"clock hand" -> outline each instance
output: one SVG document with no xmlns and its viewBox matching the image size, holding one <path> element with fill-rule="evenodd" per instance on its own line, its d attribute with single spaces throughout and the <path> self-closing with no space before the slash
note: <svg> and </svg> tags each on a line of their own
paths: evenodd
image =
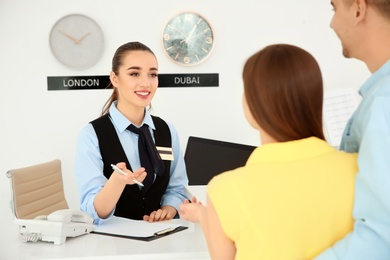
<svg viewBox="0 0 390 260">
<path fill-rule="evenodd" d="M 79 40 L 78 40 L 72 36 L 60 30 L 59 31 L 59 32 L 71 40 L 76 44 L 80 44 Z"/>
<path fill-rule="evenodd" d="M 172 25 L 168 25 L 168 26 L 177 31 L 186 38 L 188 37 L 182 32 L 174 26 Z"/>
<path fill-rule="evenodd" d="M 78 42 L 80 44 L 82 40 L 83 40 L 92 33 L 90 33 L 90 32 L 86 34 L 79 39 Z"/>
<path fill-rule="evenodd" d="M 197 26 L 197 25 L 196 23 L 189 35 L 185 40 L 185 43 L 188 43 Z"/>
</svg>

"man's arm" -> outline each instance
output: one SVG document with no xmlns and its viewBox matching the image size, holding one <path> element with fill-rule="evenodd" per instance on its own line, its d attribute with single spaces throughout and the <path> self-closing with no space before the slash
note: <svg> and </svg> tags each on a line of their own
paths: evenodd
<svg viewBox="0 0 390 260">
<path fill-rule="evenodd" d="M 353 214 L 355 221 L 354 226 L 354 230 L 343 239 L 314 259 L 317 260 L 379 260 L 390 259 L 390 157 L 389 153 L 390 143 L 390 103 L 389 98 L 379 97 L 369 106 L 370 113 L 359 119 L 359 132 L 361 140 L 359 149 L 358 162 L 359 171 L 356 177 L 355 190 L 355 198 Z"/>
</svg>

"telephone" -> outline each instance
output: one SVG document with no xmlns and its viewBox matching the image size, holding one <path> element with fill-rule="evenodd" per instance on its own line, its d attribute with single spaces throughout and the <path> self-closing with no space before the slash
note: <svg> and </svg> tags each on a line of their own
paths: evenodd
<svg viewBox="0 0 390 260">
<path fill-rule="evenodd" d="M 35 242 L 39 240 L 50 242 L 54 242 L 55 245 L 60 245 L 65 243 L 67 237 L 75 237 L 92 232 L 96 227 L 93 223 L 93 218 L 89 215 L 81 210 L 69 209 L 61 209 L 63 210 L 58 210 L 46 216 L 38 216 L 33 219 L 15 219 L 15 223 L 19 224 L 19 235 L 22 240 L 26 242 Z"/>
</svg>

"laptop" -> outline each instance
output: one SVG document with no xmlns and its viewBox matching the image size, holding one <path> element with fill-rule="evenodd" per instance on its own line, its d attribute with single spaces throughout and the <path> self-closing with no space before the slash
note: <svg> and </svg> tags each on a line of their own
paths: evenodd
<svg viewBox="0 0 390 260">
<path fill-rule="evenodd" d="M 184 158 L 186 164 L 186 168 L 189 181 L 189 185 L 207 185 L 210 180 L 216 175 L 226 171 L 234 169 L 245 165 L 250 155 L 257 146 L 253 146 L 229 142 L 198 137 L 190 136 L 186 148 Z"/>
</svg>

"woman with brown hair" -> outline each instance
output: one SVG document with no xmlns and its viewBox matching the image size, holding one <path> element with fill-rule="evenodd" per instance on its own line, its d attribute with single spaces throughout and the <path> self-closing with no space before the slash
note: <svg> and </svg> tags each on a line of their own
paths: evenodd
<svg viewBox="0 0 390 260">
<path fill-rule="evenodd" d="M 186 197 L 184 187 L 188 182 L 183 155 L 180 146 L 178 134 L 175 127 L 161 118 L 150 114 L 149 107 L 158 87 L 158 63 L 155 55 L 149 47 L 139 42 L 129 42 L 120 46 L 115 53 L 112 60 L 112 69 L 110 73 L 110 80 L 113 87 L 113 92 L 103 108 L 102 115 L 85 126 L 81 131 L 78 138 L 75 165 L 75 174 L 78 182 L 81 199 L 80 208 L 92 216 L 95 224 L 99 224 L 114 216 L 146 221 L 150 222 L 168 220 L 177 216 L 178 204 L 183 202 Z M 168 152 L 172 156 L 165 156 Z"/>
<path fill-rule="evenodd" d="M 247 120 L 251 126 L 258 130 L 262 145 L 256 148 L 244 166 L 218 175 L 211 180 L 207 188 L 207 206 L 204 206 L 193 197 L 192 204 L 187 201 L 179 206 L 179 213 L 182 218 L 195 222 L 200 222 L 205 234 L 212 259 L 310 259 L 351 231 L 353 226 L 352 211 L 355 173 L 357 172 L 356 154 L 349 154 L 336 150 L 325 141 L 322 122 L 323 86 L 320 68 L 313 56 L 301 48 L 285 44 L 277 44 L 268 46 L 251 56 L 247 61 L 243 70 L 244 93 L 243 98 L 243 109 Z"/>
</svg>

